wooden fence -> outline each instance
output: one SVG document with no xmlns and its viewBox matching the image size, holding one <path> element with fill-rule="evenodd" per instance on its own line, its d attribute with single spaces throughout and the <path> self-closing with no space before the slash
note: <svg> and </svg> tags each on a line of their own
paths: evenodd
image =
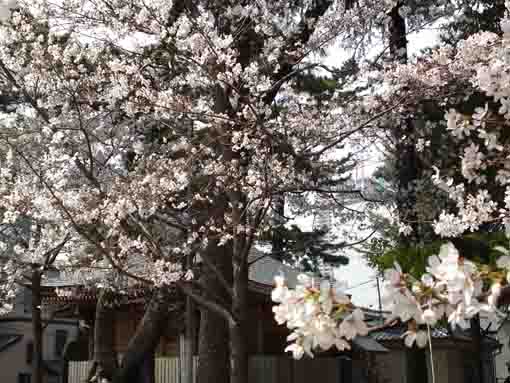
<svg viewBox="0 0 510 383">
<path fill-rule="evenodd" d="M 254 356 L 250 358 L 249 369 L 249 383 L 308 383 L 316 381 L 323 383 L 350 383 L 350 378 L 348 378 L 348 368 L 344 362 L 339 358 L 327 358 L 305 359 L 299 361 L 295 361 L 288 357 L 282 356 Z M 179 358 L 156 358 L 155 365 L 155 383 L 180 383 L 179 364 Z M 86 361 L 71 361 L 69 365 L 68 383 L 85 383 L 90 362 Z M 196 369 L 197 361 L 195 357 L 194 370 Z"/>
<path fill-rule="evenodd" d="M 68 383 L 80 383 L 86 380 L 90 363 L 89 361 L 69 361 L 68 364 Z"/>
</svg>

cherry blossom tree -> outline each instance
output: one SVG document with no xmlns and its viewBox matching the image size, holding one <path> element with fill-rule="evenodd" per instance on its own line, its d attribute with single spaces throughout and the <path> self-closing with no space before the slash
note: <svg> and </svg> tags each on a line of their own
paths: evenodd
<svg viewBox="0 0 510 383">
<path fill-rule="evenodd" d="M 248 255 L 254 242 L 271 224 L 266 214 L 276 198 L 287 193 L 336 194 L 327 185 L 346 171 L 327 155 L 382 117 L 400 119 L 391 112 L 425 94 L 442 95 L 444 79 L 470 82 L 501 105 L 502 127 L 506 122 L 504 67 L 508 37 L 484 33 L 467 40 L 458 52 L 439 50 L 426 62 L 397 65 L 383 77 L 388 94 L 381 103 L 371 98 L 344 100 L 339 88 L 328 103 L 320 102 L 292 87 L 299 72 L 320 67 L 313 55 L 340 35 L 342 46 L 358 52 L 394 11 L 405 14 L 410 10 L 394 1 L 364 1 L 356 7 L 352 2 L 325 0 L 290 2 L 133 1 L 87 2 L 70 0 L 58 3 L 20 1 L 3 3 L 0 30 L 0 73 L 9 93 L 18 94 L 22 101 L 13 112 L 2 114 L 2 203 L 4 223 L 12 223 L 25 216 L 42 223 L 44 237 L 38 243 L 56 244 L 49 233 L 66 233 L 70 249 L 62 267 L 106 267 L 131 281 L 159 288 L 172 285 L 200 305 L 202 313 L 203 352 L 210 357 L 215 350 L 204 343 L 221 345 L 228 334 L 230 350 L 216 353 L 221 363 L 209 363 L 209 368 L 224 367 L 225 358 L 230 356 L 230 383 L 247 382 L 247 353 L 243 339 L 246 329 Z M 449 245 L 430 261 L 428 274 L 415 281 L 398 268 L 388 272 L 395 316 L 411 324 L 406 343 L 425 343 L 420 327 L 431 326 L 446 311 L 453 324 L 460 324 L 480 311 L 495 314 L 499 285 L 506 283 L 506 257 L 492 271 L 466 261 Z M 345 349 L 354 336 L 369 332 L 360 310 L 354 307 L 340 286 L 318 285 L 304 276 L 296 291 L 289 291 L 280 279 L 273 295 L 277 320 L 293 329 L 290 349 L 297 358 L 318 347 Z M 435 226 L 439 233 L 451 232 L 459 223 L 470 229 L 507 211 L 491 202 L 487 190 L 470 196 L 437 175 L 436 182 L 457 202 L 458 214 L 444 212 Z M 484 150 L 504 154 L 504 144 L 484 128 L 493 122 L 487 108 L 466 119 L 453 111 L 446 115 L 451 132 L 464 135 L 482 129 Z M 463 157 L 464 174 L 468 181 L 485 180 L 479 172 L 494 166 L 504 166 L 504 156 L 489 156 L 473 143 Z M 214 372 L 199 369 L 199 381 L 221 381 Z M 493 281 L 489 295 L 481 285 L 484 280 Z M 415 22 L 431 15 L 416 12 Z M 190 258 L 202 264 L 200 274 Z"/>
</svg>

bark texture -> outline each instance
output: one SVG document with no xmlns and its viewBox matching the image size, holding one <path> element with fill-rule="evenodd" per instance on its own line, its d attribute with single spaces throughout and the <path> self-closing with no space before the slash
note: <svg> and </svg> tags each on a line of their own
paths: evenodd
<svg viewBox="0 0 510 383">
<path fill-rule="evenodd" d="M 96 308 L 94 325 L 93 344 L 93 362 L 89 372 L 87 381 L 91 381 L 100 382 L 102 378 L 111 381 L 117 368 L 117 357 L 114 348 L 114 311 L 111 305 L 111 294 L 106 291 L 102 290 L 99 294 L 98 300 L 96 304 Z"/>
<path fill-rule="evenodd" d="M 409 225 L 413 229 L 410 235 L 401 235 L 399 239 L 400 243 L 408 246 L 419 241 L 420 239 L 418 215 L 416 213 L 415 206 L 417 202 L 417 196 L 415 188 L 416 182 L 420 177 L 421 173 L 421 163 L 416 151 L 416 122 L 411 118 L 407 118 L 404 122 L 393 128 L 393 138 L 395 145 L 395 161 L 398 192 L 396 198 L 396 203 L 400 221 Z M 389 25 L 389 43 L 391 59 L 395 62 L 403 64 L 407 63 L 408 59 L 407 44 L 407 33 L 405 20 L 399 13 L 400 4 L 392 9 L 390 13 L 391 21 Z"/>
<path fill-rule="evenodd" d="M 166 288 L 162 288 L 155 291 L 142 319 L 128 345 L 128 349 L 122 360 L 121 365 L 114 377 L 113 383 L 154 383 L 154 354 L 157 346 L 168 325 L 169 320 L 171 313 L 180 310 L 180 304 L 176 307 L 176 300 L 174 296 L 172 299 L 172 292 Z"/>
<path fill-rule="evenodd" d="M 237 320 L 236 323 L 230 323 L 229 327 L 230 341 L 230 383 L 248 383 L 248 358 L 245 335 L 246 337 L 247 305 L 248 266 L 244 260 L 238 255 L 233 260 L 233 291 L 232 312 Z"/>
<path fill-rule="evenodd" d="M 200 306 L 200 323 L 198 345 L 198 352 L 197 383 L 207 383 L 211 382 L 220 383 L 229 383 L 229 352 L 228 348 L 229 331 L 226 319 L 214 312 L 206 308 Z M 208 246 L 207 253 L 209 258 L 220 272 L 224 275 L 227 280 L 231 281 L 232 267 L 231 247 L 218 247 L 216 243 L 212 243 Z M 200 281 L 205 291 L 205 298 L 213 300 L 222 299 L 228 301 L 229 298 L 227 293 L 219 281 L 209 269 L 204 265 L 204 271 L 200 277 Z"/>
</svg>

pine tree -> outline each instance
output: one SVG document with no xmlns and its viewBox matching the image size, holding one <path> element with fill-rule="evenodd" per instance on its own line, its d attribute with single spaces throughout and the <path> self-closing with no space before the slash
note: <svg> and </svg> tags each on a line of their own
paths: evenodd
<svg viewBox="0 0 510 383">
<path fill-rule="evenodd" d="M 287 219 L 285 213 L 285 204 L 293 205 L 302 203 L 298 197 L 290 195 L 278 195 L 273 205 L 273 226 L 270 234 L 273 257 L 309 272 L 319 273 L 321 269 L 335 267 L 348 264 L 348 258 L 338 252 L 348 246 L 345 242 L 335 243 L 336 238 L 332 233 L 331 221 L 319 226 L 314 226 L 311 231 L 301 230 L 296 224 L 286 228 Z M 330 102 L 334 96 L 339 103 L 348 100 L 354 102 L 357 94 L 366 89 L 366 86 L 358 86 L 348 90 L 344 90 L 352 81 L 360 70 L 355 59 L 351 57 L 339 68 L 320 67 L 329 74 L 322 74 L 311 69 L 297 74 L 293 85 L 296 90 L 308 95 L 319 105 Z M 316 181 L 317 189 L 335 191 L 351 180 L 345 175 L 353 168 L 355 161 L 350 155 L 330 163 L 329 169 L 322 167 L 322 174 L 316 174 Z M 329 211 L 324 213 L 320 207 L 316 210 L 319 217 L 329 215 Z M 281 108 L 286 107 L 283 102 Z"/>
<path fill-rule="evenodd" d="M 327 266 L 335 267 L 348 264 L 349 259 L 345 256 L 337 253 L 338 251 L 345 247 L 345 243 L 332 243 L 332 239 L 324 229 L 317 229 L 313 231 L 302 231 L 298 226 L 294 225 L 290 228 L 282 226 L 276 229 L 273 234 L 281 238 L 281 252 L 273 254 L 279 260 L 297 267 L 305 271 L 318 273 L 322 267 Z"/>
</svg>

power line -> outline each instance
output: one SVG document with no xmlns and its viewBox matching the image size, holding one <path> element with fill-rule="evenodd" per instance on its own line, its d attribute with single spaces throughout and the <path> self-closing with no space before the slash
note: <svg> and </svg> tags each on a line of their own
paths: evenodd
<svg viewBox="0 0 510 383">
<path fill-rule="evenodd" d="M 371 279 L 366 281 L 350 287 L 345 290 L 350 290 L 367 284 L 372 282 L 376 281 L 377 278 L 373 278 Z"/>
</svg>

